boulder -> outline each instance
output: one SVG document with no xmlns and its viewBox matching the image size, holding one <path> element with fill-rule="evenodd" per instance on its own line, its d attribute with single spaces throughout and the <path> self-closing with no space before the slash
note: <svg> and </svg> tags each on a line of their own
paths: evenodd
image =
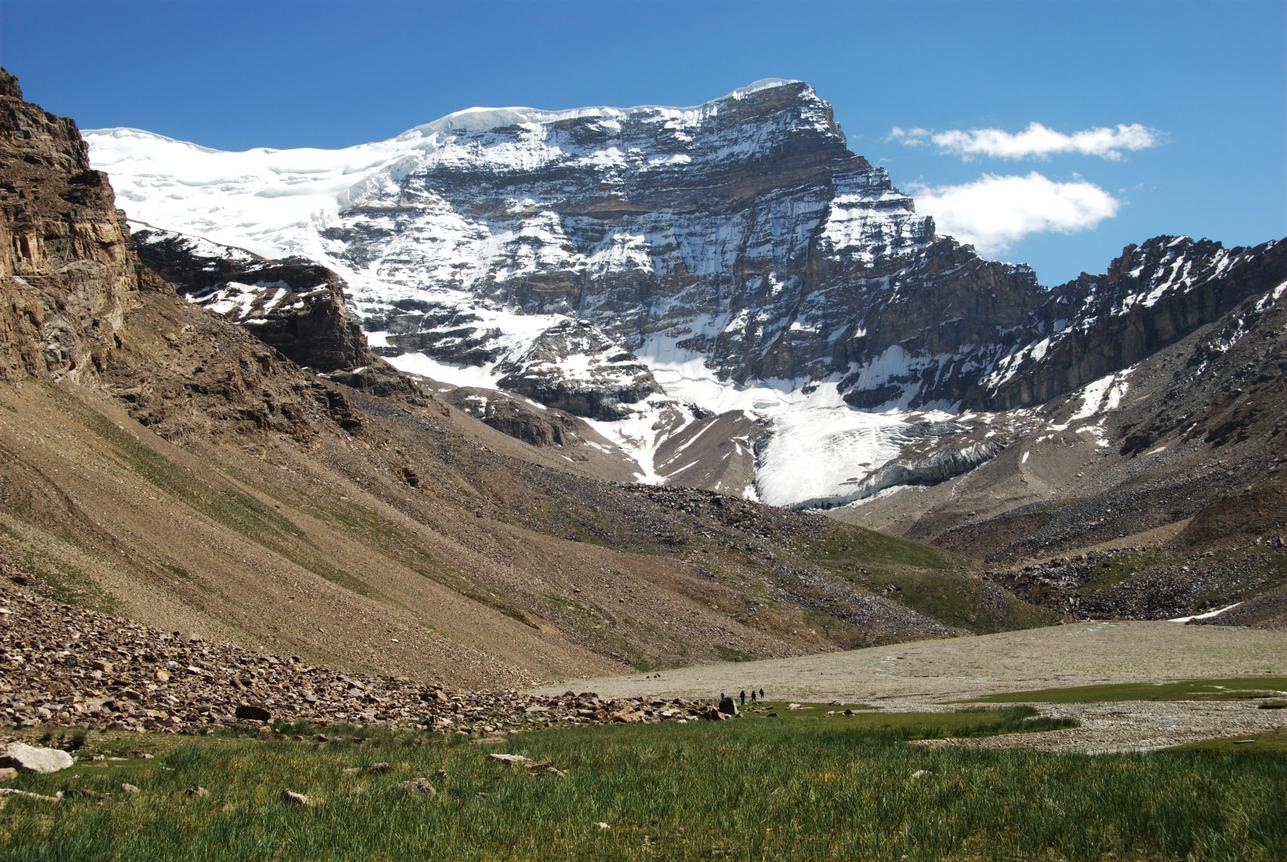
<svg viewBox="0 0 1287 862">
<path fill-rule="evenodd" d="M 21 772 L 52 773 L 71 767 L 75 761 L 69 753 L 58 749 L 34 747 L 21 742 L 10 742 L 0 757 L 0 766 L 11 767 Z"/>
<path fill-rule="evenodd" d="M 236 707 L 235 716 L 238 720 L 269 721 L 271 717 L 271 713 L 265 708 L 257 706 L 244 704 Z"/>
<path fill-rule="evenodd" d="M 611 714 L 612 721 L 622 723 L 640 723 L 644 721 L 644 714 L 638 710 L 633 708 L 626 708 Z"/>
</svg>

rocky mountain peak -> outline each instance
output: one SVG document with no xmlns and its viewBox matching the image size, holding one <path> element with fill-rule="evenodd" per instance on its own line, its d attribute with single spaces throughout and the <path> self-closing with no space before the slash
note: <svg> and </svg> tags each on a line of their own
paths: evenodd
<svg viewBox="0 0 1287 862">
<path fill-rule="evenodd" d="M 0 67 L 0 97 L 22 100 L 23 96 L 20 84 L 15 75 Z"/>
</svg>

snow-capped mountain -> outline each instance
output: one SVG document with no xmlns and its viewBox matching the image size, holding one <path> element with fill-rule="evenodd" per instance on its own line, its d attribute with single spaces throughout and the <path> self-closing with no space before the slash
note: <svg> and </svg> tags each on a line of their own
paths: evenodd
<svg viewBox="0 0 1287 862">
<path fill-rule="evenodd" d="M 645 482 L 746 481 L 745 494 L 783 505 L 844 504 L 901 483 L 937 481 L 988 460 L 1004 447 L 1013 417 L 978 412 L 1030 407 L 1101 381 L 1282 279 L 1283 255 L 1273 245 L 1228 251 L 1213 243 L 1164 238 L 1128 249 L 1106 274 L 1044 289 L 1028 267 L 988 261 L 935 229 L 879 168 L 850 151 L 828 105 L 803 82 L 766 80 L 692 108 L 467 109 L 389 140 L 340 150 L 215 151 L 131 129 L 86 132 L 94 165 L 108 172 L 130 218 L 271 258 L 298 256 L 334 269 L 372 347 L 401 368 L 454 384 L 507 389 L 581 416 L 633 454 Z M 685 445 L 716 426 L 733 435 L 695 460 L 684 458 Z"/>
</svg>

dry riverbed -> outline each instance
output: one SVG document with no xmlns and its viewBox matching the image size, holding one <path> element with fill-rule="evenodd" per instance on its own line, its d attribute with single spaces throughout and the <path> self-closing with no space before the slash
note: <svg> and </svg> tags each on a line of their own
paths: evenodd
<svg viewBox="0 0 1287 862">
<path fill-rule="evenodd" d="M 724 691 L 763 689 L 772 700 L 863 702 L 891 711 L 960 709 L 958 701 L 1006 692 L 1094 684 L 1287 675 L 1287 634 L 1260 630 L 1155 622 L 1092 622 L 990 635 L 926 641 L 785 659 L 704 665 L 658 672 L 568 681 L 537 691 L 589 690 L 609 698 L 646 694 L 707 698 Z M 1154 749 L 1208 738 L 1265 732 L 1287 725 L 1287 710 L 1260 710 L 1254 701 L 1134 701 L 1113 703 L 1037 704 L 1045 715 L 1074 717 L 1083 725 L 1075 729 L 954 741 L 946 744 L 1098 752 Z"/>
</svg>

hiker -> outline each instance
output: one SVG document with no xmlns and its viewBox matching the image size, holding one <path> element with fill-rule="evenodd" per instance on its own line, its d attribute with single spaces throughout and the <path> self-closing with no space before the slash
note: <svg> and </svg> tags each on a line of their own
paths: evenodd
<svg viewBox="0 0 1287 862">
<path fill-rule="evenodd" d="M 752 688 L 751 694 L 751 698 L 752 704 L 756 703 L 756 691 Z"/>
<path fill-rule="evenodd" d="M 760 700 L 762 701 L 765 700 L 765 693 L 762 687 L 759 691 Z"/>
<path fill-rule="evenodd" d="M 745 707 L 747 696 L 745 690 L 740 690 L 740 703 L 743 708 Z"/>
</svg>

